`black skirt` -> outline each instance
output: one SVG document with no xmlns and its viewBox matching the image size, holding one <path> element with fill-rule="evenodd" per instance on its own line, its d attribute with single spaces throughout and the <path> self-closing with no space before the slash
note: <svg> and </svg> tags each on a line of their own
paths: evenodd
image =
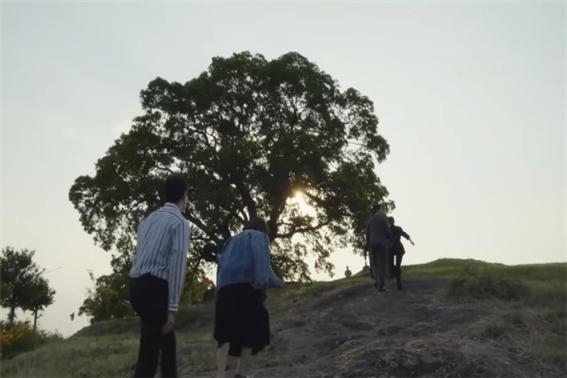
<svg viewBox="0 0 567 378">
<path fill-rule="evenodd" d="M 214 335 L 219 347 L 226 342 L 230 343 L 229 355 L 239 357 L 243 348 L 252 348 L 252 355 L 257 353 L 270 343 L 270 338 L 269 315 L 264 305 L 264 301 L 266 297 L 264 291 L 255 289 L 248 283 L 239 283 L 221 287 L 217 292 Z"/>
</svg>

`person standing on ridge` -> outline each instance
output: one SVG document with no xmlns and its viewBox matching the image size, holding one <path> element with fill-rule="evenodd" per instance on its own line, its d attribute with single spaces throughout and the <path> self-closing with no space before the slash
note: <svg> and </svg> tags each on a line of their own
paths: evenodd
<svg viewBox="0 0 567 378">
<path fill-rule="evenodd" d="M 389 259 L 389 248 L 392 243 L 392 237 L 387 216 L 381 211 L 379 206 L 374 206 L 373 213 L 367 224 L 366 231 L 366 249 L 369 253 L 370 261 L 370 265 L 375 282 L 374 286 L 378 289 L 379 292 L 384 292 L 385 277 L 387 272 Z"/>
<path fill-rule="evenodd" d="M 176 343 L 174 329 L 174 322 L 178 309 L 186 271 L 186 264 L 191 232 L 190 225 L 183 215 L 188 204 L 188 184 L 184 176 L 176 173 L 166 178 L 164 188 L 165 204 L 145 218 L 138 227 L 137 245 L 130 274 L 130 304 L 141 319 L 141 333 L 138 357 L 134 377 L 154 377 L 160 359 L 162 377 L 177 377 L 176 354 Z"/>
<path fill-rule="evenodd" d="M 402 289 L 401 278 L 401 267 L 403 255 L 405 254 L 405 250 L 403 245 L 401 241 L 401 237 L 403 237 L 408 240 L 409 240 L 412 245 L 415 245 L 410 236 L 399 225 L 395 225 L 395 221 L 394 217 L 389 217 L 388 219 L 392 236 L 393 243 L 390 252 L 390 259 L 389 263 L 390 271 L 390 276 L 394 276 L 397 281 L 397 289 L 400 290 Z"/>
<path fill-rule="evenodd" d="M 269 236 L 269 229 L 264 218 L 252 218 L 246 225 L 243 231 L 237 234 L 226 241 L 219 257 L 217 280 L 217 290 L 215 310 L 214 337 L 217 342 L 217 378 L 225 377 L 228 356 L 237 357 L 236 368 L 232 377 L 246 377 L 249 367 L 249 357 L 263 350 L 270 342 L 270 331 L 269 314 L 264 303 L 267 297 L 266 289 L 270 287 L 282 287 L 283 281 L 273 273 L 270 261 Z"/>
</svg>

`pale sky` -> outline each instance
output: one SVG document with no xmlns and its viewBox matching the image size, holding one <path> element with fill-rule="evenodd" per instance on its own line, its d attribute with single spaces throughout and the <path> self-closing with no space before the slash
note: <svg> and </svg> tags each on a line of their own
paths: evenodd
<svg viewBox="0 0 567 378">
<path fill-rule="evenodd" d="M 77 176 L 94 173 L 94 164 L 141 112 L 138 93 L 156 76 L 185 83 L 207 68 L 213 56 L 226 56 L 245 50 L 260 53 L 270 60 L 290 51 L 298 51 L 339 81 L 343 89 L 354 87 L 374 101 L 381 132 L 391 144 L 391 155 L 377 171 L 398 207 L 393 214 L 414 239 L 416 247 L 406 246 L 405 264 L 415 264 L 443 257 L 468 258 L 511 264 L 567 261 L 565 242 L 566 229 L 565 94 L 565 5 L 561 2 L 440 2 L 274 3 L 42 2 L 1 2 L 1 215 L 0 245 L 35 249 L 37 263 L 48 270 L 59 268 L 46 275 L 57 292 L 55 304 L 48 308 L 39 326 L 69 335 L 88 323 L 84 316 L 71 322 L 68 314 L 77 312 L 91 284 L 86 270 L 92 270 L 96 276 L 110 272 L 110 256 L 95 246 L 78 221 L 79 215 L 68 200 L 68 190 Z M 362 267 L 362 259 L 345 250 L 331 257 L 341 278 L 347 263 L 354 272 Z"/>
</svg>

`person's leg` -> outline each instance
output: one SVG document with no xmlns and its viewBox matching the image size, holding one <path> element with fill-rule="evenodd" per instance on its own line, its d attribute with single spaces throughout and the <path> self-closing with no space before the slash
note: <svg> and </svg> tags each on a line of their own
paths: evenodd
<svg viewBox="0 0 567 378">
<path fill-rule="evenodd" d="M 240 368 L 240 357 L 232 356 L 231 356 L 229 352 L 228 358 L 227 369 L 232 369 L 230 368 L 234 367 L 232 376 L 236 375 L 238 372 Z"/>
<path fill-rule="evenodd" d="M 388 278 L 392 278 L 395 277 L 395 271 L 394 254 L 390 253 L 389 255 L 388 253 Z"/>
<path fill-rule="evenodd" d="M 374 280 L 374 285 L 377 289 L 379 286 L 379 277 L 378 268 L 379 270 L 378 255 L 379 253 L 376 248 L 374 248 L 370 251 L 371 257 L 371 264 L 372 272 Z"/>
<path fill-rule="evenodd" d="M 388 256 L 388 249 L 384 248 L 380 248 L 380 249 L 377 254 L 378 258 L 377 265 L 378 263 L 378 278 L 379 290 L 383 290 L 384 288 L 386 272 L 389 259 Z"/>
<path fill-rule="evenodd" d="M 159 357 L 161 337 L 161 326 L 158 324 L 142 321 L 140 344 L 137 363 L 135 373 L 135 377 L 154 377 L 157 369 Z"/>
<path fill-rule="evenodd" d="M 231 345 L 227 342 L 228 343 L 224 343 L 217 348 L 217 377 L 220 378 L 224 378 L 225 374 L 226 367 L 229 348 L 230 346 Z"/>
<path fill-rule="evenodd" d="M 236 375 L 240 369 L 241 361 L 242 349 L 243 351 L 242 344 L 234 342 L 229 342 L 230 346 L 228 352 L 228 360 L 229 362 L 224 370 L 230 370 L 234 367 L 232 376 Z"/>
<path fill-rule="evenodd" d="M 246 376 L 246 374 L 249 370 L 250 366 L 250 358 L 252 350 L 251 348 L 243 348 L 235 370 L 234 375 L 235 377 L 240 376 Z"/>
<path fill-rule="evenodd" d="M 369 256 L 369 260 L 370 264 L 369 268 L 369 272 L 372 279 L 375 280 L 374 259 L 373 255 L 373 251 L 371 248 L 368 252 Z"/>
<path fill-rule="evenodd" d="M 132 280 L 130 298 L 133 307 L 141 319 L 141 332 L 138 358 L 134 375 L 137 377 L 154 377 L 157 368 L 161 343 L 161 330 L 163 323 L 164 317 L 161 313 L 160 298 L 160 291 L 154 280 L 143 277 L 138 279 Z M 164 302 L 167 303 L 167 297 Z"/>
<path fill-rule="evenodd" d="M 396 257 L 396 270 L 397 286 L 398 290 L 401 290 L 402 289 L 401 278 L 401 270 L 403 254 L 398 254 Z"/>
<path fill-rule="evenodd" d="M 176 343 L 175 332 L 173 331 L 161 337 L 161 369 L 163 377 L 177 377 L 176 356 Z"/>
</svg>

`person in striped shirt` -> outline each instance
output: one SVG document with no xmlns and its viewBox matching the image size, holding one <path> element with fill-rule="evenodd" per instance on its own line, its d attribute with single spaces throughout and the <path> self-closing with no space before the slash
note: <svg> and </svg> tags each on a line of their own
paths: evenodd
<svg viewBox="0 0 567 378">
<path fill-rule="evenodd" d="M 161 350 L 161 371 L 163 377 L 177 377 L 176 358 L 176 343 L 173 328 L 186 271 L 186 264 L 191 230 L 188 222 L 183 215 L 188 202 L 188 183 L 181 174 L 170 175 L 165 181 L 164 192 L 166 203 L 159 209 L 153 212 L 141 222 L 138 228 L 137 245 L 130 274 L 130 301 L 133 308 L 141 319 L 141 334 L 138 358 L 134 377 L 154 377 L 157 369 L 159 355 Z"/>
</svg>

